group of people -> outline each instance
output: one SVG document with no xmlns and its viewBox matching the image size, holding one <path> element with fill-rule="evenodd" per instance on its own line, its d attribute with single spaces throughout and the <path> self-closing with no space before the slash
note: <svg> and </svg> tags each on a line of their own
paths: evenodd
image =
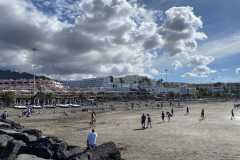
<svg viewBox="0 0 240 160">
<path fill-rule="evenodd" d="M 147 117 L 146 117 L 144 113 L 143 114 L 141 118 L 141 122 L 143 130 L 144 129 L 146 128 L 145 126 L 146 118 L 147 118 L 147 129 L 148 128 L 150 128 L 148 127 L 152 128 L 151 122 L 152 122 L 151 118 L 149 114 L 147 114 Z"/>
</svg>

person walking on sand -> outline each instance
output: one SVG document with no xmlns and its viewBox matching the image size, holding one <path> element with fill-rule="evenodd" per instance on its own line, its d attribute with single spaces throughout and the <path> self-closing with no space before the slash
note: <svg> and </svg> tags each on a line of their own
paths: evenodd
<svg viewBox="0 0 240 160">
<path fill-rule="evenodd" d="M 164 124 L 164 121 L 165 115 L 163 111 L 162 112 L 162 118 Z"/>
<path fill-rule="evenodd" d="M 233 117 L 235 120 L 233 109 L 231 111 L 231 121 L 232 119 Z"/>
<path fill-rule="evenodd" d="M 145 129 L 145 125 L 146 115 L 145 117 L 144 112 L 141 118 L 141 120 L 142 128 Z"/>
<path fill-rule="evenodd" d="M 88 135 L 87 140 L 87 145 L 89 148 L 93 148 L 96 147 L 96 139 L 98 135 L 99 134 L 95 133 L 95 129 L 92 129 L 92 132 Z"/>
<path fill-rule="evenodd" d="M 163 108 L 163 103 L 161 101 L 161 108 Z"/>
<path fill-rule="evenodd" d="M 201 118 L 204 119 L 204 109 L 202 109 L 201 114 Z"/>
<path fill-rule="evenodd" d="M 187 105 L 186 115 L 189 115 L 189 109 Z"/>
<path fill-rule="evenodd" d="M 141 120 L 142 128 L 145 129 L 145 125 L 146 117 L 144 114 L 143 112 Z"/>
<path fill-rule="evenodd" d="M 148 121 L 147 122 L 147 128 L 149 128 L 149 125 L 151 129 L 152 127 L 151 122 L 152 122 L 151 118 L 149 114 L 147 114 Z"/>
<path fill-rule="evenodd" d="M 172 107 L 171 111 L 172 117 L 174 115 L 174 111 Z"/>
</svg>

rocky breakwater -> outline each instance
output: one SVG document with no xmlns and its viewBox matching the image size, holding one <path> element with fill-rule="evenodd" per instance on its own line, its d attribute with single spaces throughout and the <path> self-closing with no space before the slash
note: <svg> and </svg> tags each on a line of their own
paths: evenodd
<svg viewBox="0 0 240 160">
<path fill-rule="evenodd" d="M 3 160 L 42 160 L 46 159 L 67 160 L 122 160 L 120 151 L 117 149 L 116 144 L 112 142 L 108 142 L 96 147 L 92 149 L 86 148 L 85 149 L 78 146 L 71 146 L 56 137 L 48 137 L 42 136 L 42 132 L 38 130 L 34 129 L 27 129 L 15 122 L 7 119 L 0 119 L 0 159 Z"/>
</svg>

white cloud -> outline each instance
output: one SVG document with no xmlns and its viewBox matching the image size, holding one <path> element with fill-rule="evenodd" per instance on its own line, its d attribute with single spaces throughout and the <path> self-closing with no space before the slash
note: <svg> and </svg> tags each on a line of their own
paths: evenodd
<svg viewBox="0 0 240 160">
<path fill-rule="evenodd" d="M 236 73 L 239 74 L 240 72 L 240 68 L 236 68 Z"/>
<path fill-rule="evenodd" d="M 197 77 L 199 76 L 195 73 L 192 73 L 188 72 L 180 76 L 183 77 L 188 77 L 186 78 L 193 77 Z"/>
<path fill-rule="evenodd" d="M 64 75 L 70 79 L 82 77 L 102 76 L 109 75 L 118 76 L 128 74 L 136 74 L 143 75 L 150 71 L 154 75 L 158 71 L 152 67 L 152 59 L 156 58 L 157 53 L 147 52 L 162 46 L 162 37 L 159 33 L 159 27 L 155 21 L 157 16 L 162 15 L 161 11 L 152 11 L 136 5 L 132 0 L 130 3 L 125 0 L 90 0 L 76 1 L 72 3 L 65 1 L 48 1 L 44 3 L 38 3 L 39 8 L 42 6 L 55 8 L 56 14 L 45 14 L 34 6 L 30 1 L 10 0 L 4 0 L 0 2 L 0 31 L 0 48 L 1 58 L 0 63 L 4 66 L 22 71 L 32 72 L 32 68 L 33 58 L 32 47 L 37 47 L 39 51 L 36 53 L 37 74 L 43 74 L 60 78 Z M 74 22 L 67 23 L 72 20 Z M 17 56 L 19 60 L 16 62 Z"/>
<path fill-rule="evenodd" d="M 229 71 L 229 69 L 221 69 L 222 73 L 223 72 Z"/>
<path fill-rule="evenodd" d="M 215 73 L 216 71 L 217 70 L 213 70 L 208 67 L 203 65 L 204 66 L 196 66 L 193 71 L 196 73 L 203 74 Z"/>
<path fill-rule="evenodd" d="M 155 75 L 159 74 L 158 70 L 157 70 L 153 68 L 153 69 L 150 70 L 151 75 L 152 74 L 156 74 Z"/>
<path fill-rule="evenodd" d="M 176 70 L 181 67 L 183 67 L 183 66 L 180 61 L 176 60 L 175 60 L 172 65 L 172 66 L 174 69 L 175 70 Z"/>
<path fill-rule="evenodd" d="M 188 56 L 187 58 L 187 62 L 189 66 L 199 66 L 206 65 L 212 62 L 213 60 L 214 62 L 214 58 L 211 56 L 194 55 L 193 55 L 192 56 Z"/>
<path fill-rule="evenodd" d="M 202 28 L 202 22 L 200 18 L 201 17 L 196 17 L 193 12 L 193 8 L 191 7 L 173 7 L 171 8 L 165 12 L 167 16 L 167 17 L 164 23 L 161 28 L 165 35 L 164 40 L 164 46 L 165 52 L 169 54 L 171 56 L 173 56 L 180 53 L 192 51 L 196 49 L 197 48 L 197 44 L 196 40 L 199 39 L 199 40 L 207 38 L 205 34 L 201 32 L 197 32 L 197 28 Z"/>
<path fill-rule="evenodd" d="M 210 55 L 216 58 L 222 58 L 228 56 L 235 55 L 233 54 L 238 54 L 240 50 L 240 40 L 239 42 L 240 36 L 240 32 L 236 32 L 238 33 L 235 33 L 226 37 L 226 36 L 203 44 L 204 45 L 199 46 L 197 53 L 203 55 Z"/>
</svg>

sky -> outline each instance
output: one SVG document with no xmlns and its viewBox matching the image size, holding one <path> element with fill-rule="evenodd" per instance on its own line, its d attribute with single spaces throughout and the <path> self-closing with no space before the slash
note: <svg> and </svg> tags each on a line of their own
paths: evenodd
<svg viewBox="0 0 240 160">
<path fill-rule="evenodd" d="M 34 63 L 34 53 L 31 49 L 35 47 L 39 50 L 35 52 L 36 60 L 36 75 L 42 75 L 59 80 L 77 80 L 95 77 L 111 76 L 118 77 L 128 75 L 145 75 L 151 78 L 167 80 L 173 82 L 202 83 L 221 82 L 240 82 L 240 0 L 234 0 L 122 0 L 25 0 L 0 0 L 0 69 L 8 69 L 16 71 L 33 73 Z"/>
</svg>

